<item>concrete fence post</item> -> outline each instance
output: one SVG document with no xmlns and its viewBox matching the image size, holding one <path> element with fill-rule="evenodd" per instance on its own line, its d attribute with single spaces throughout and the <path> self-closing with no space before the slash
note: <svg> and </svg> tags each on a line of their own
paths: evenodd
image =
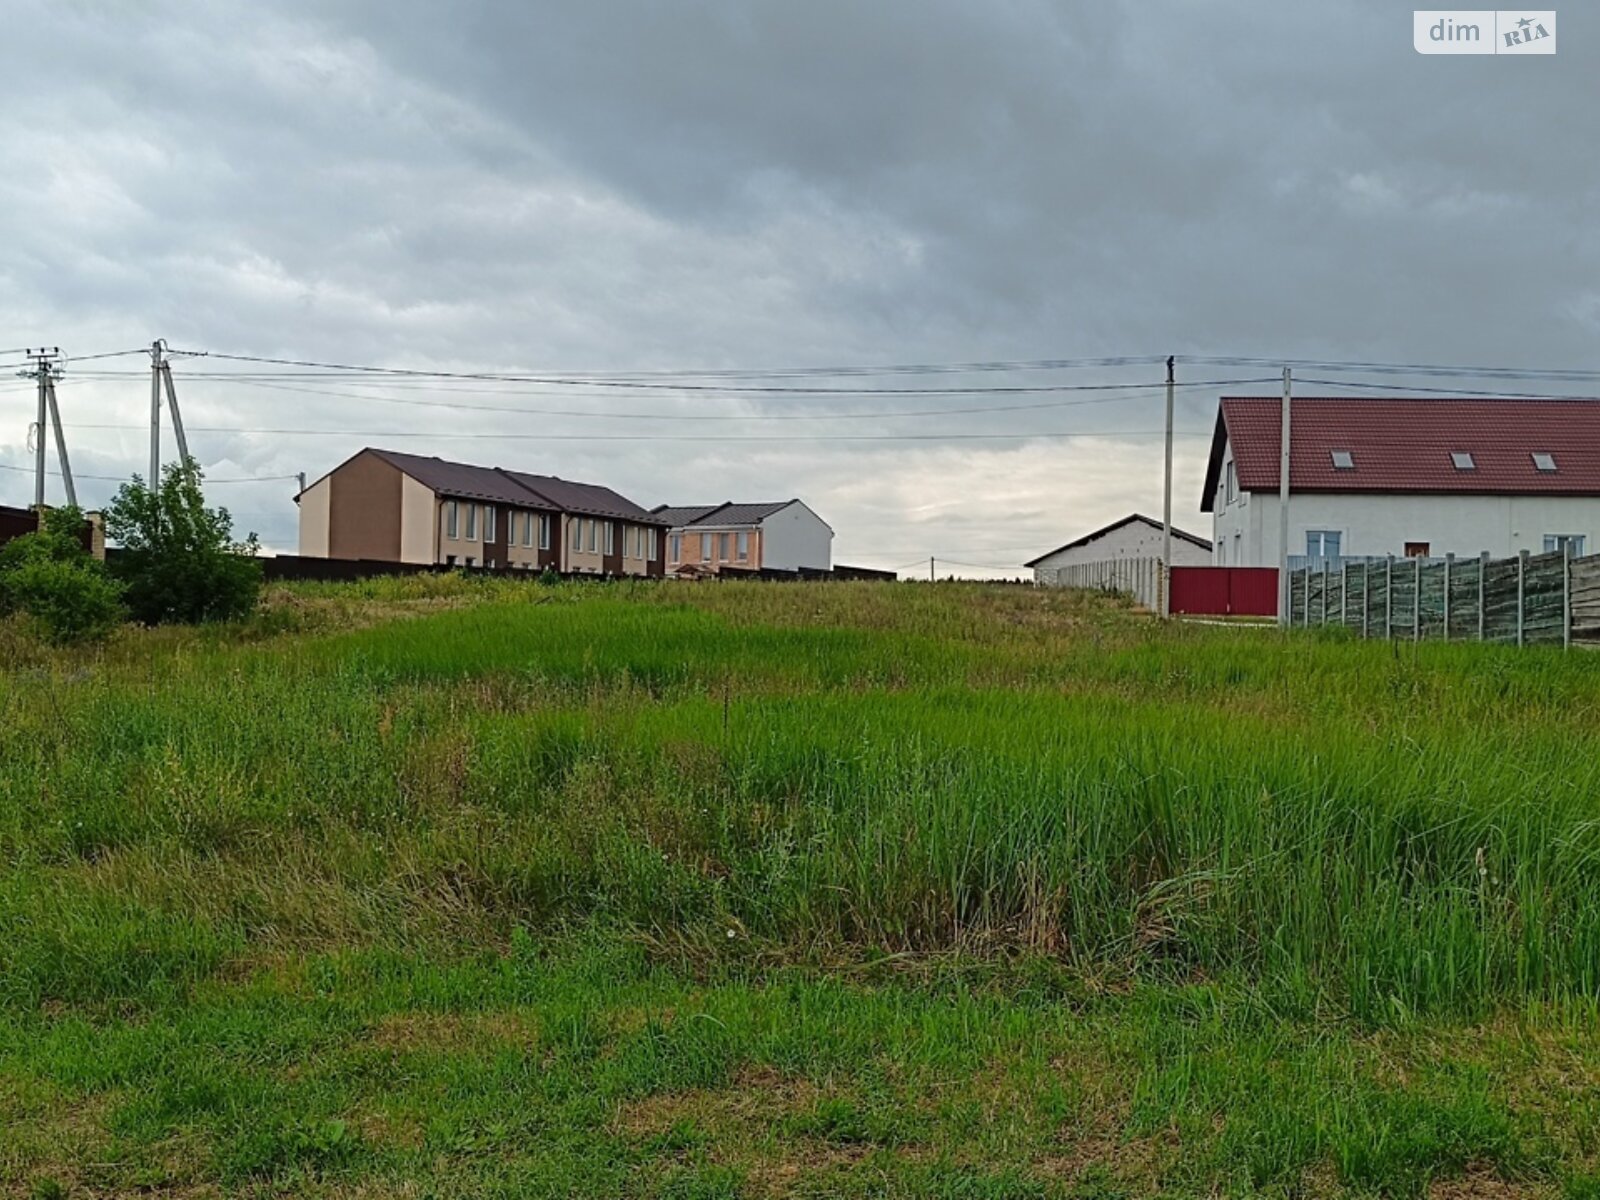
<svg viewBox="0 0 1600 1200">
<path fill-rule="evenodd" d="M 1486 597 L 1487 599 L 1486 581 L 1487 569 L 1490 561 L 1488 551 L 1480 553 L 1478 581 L 1478 640 L 1483 643 L 1487 638 Z"/>
<path fill-rule="evenodd" d="M 1422 559 L 1419 555 L 1414 561 L 1415 565 L 1414 576 L 1413 631 L 1413 642 L 1421 640 L 1422 618 L 1421 608 L 1422 602 Z"/>
<path fill-rule="evenodd" d="M 1570 543 L 1564 540 L 1563 545 L 1562 572 L 1562 591 L 1563 649 L 1570 649 L 1571 641 L 1571 564 Z"/>
<path fill-rule="evenodd" d="M 1348 626 L 1348 603 L 1349 565 L 1348 561 L 1341 561 L 1341 601 L 1339 609 L 1339 618 L 1341 626 Z"/>
<path fill-rule="evenodd" d="M 1323 562 L 1320 625 L 1326 628 L 1327 622 L 1328 600 L 1328 593 L 1330 577 L 1330 573 L 1328 560 L 1324 558 Z"/>
<path fill-rule="evenodd" d="M 1528 550 L 1523 550 L 1518 552 L 1517 563 L 1517 609 L 1516 642 L 1519 647 L 1525 643 L 1525 588 L 1526 566 L 1528 558 Z"/>
<path fill-rule="evenodd" d="M 1363 638 L 1370 638 L 1370 617 L 1371 613 L 1370 592 L 1370 558 L 1363 560 L 1362 632 Z"/>
<path fill-rule="evenodd" d="M 1392 618 L 1393 614 L 1393 574 L 1394 558 L 1391 552 L 1387 557 L 1385 575 L 1386 584 L 1385 639 L 1392 640 L 1393 632 Z"/>
<path fill-rule="evenodd" d="M 1443 632 L 1444 640 L 1449 642 L 1451 634 L 1450 626 L 1451 616 L 1451 593 L 1453 569 L 1455 556 L 1451 553 L 1446 556 L 1444 567 Z"/>
</svg>

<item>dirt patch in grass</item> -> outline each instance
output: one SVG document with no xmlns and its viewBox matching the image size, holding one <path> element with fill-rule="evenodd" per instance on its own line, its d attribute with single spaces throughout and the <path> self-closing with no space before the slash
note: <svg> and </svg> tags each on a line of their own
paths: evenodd
<svg viewBox="0 0 1600 1200">
<path fill-rule="evenodd" d="M 1496 1177 L 1486 1168 L 1469 1170 L 1464 1176 L 1451 1179 L 1437 1179 L 1430 1183 L 1427 1192 L 1428 1200 L 1526 1200 L 1553 1195 L 1552 1189 L 1504 1180 Z"/>
<path fill-rule="evenodd" d="M 747 1132 L 770 1129 L 785 1117 L 796 1115 L 812 1105 L 824 1093 L 808 1080 L 788 1079 L 768 1068 L 754 1068 L 740 1072 L 726 1088 L 657 1094 L 623 1104 L 613 1124 L 619 1133 L 634 1138 L 647 1138 L 665 1133 L 689 1123 L 718 1136 L 740 1130 Z"/>
<path fill-rule="evenodd" d="M 435 1051 L 458 1052 L 489 1046 L 498 1047 L 509 1045 L 536 1048 L 539 1041 L 539 1024 L 533 1015 L 504 1011 L 491 1013 L 453 1014 L 409 1012 L 391 1014 L 379 1020 L 368 1037 L 369 1045 L 401 1054 Z"/>
</svg>

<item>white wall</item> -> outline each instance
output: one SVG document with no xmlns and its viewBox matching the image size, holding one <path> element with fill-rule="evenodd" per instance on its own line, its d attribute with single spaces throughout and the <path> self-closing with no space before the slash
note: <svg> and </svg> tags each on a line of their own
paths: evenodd
<svg viewBox="0 0 1600 1200">
<path fill-rule="evenodd" d="M 1548 534 L 1581 534 L 1587 537 L 1585 553 L 1600 552 L 1600 497 L 1294 494 L 1289 501 L 1289 553 L 1294 556 L 1306 554 L 1308 530 L 1330 530 L 1340 532 L 1342 556 L 1404 555 L 1406 542 L 1426 542 L 1430 556 L 1455 555 L 1472 558 L 1485 551 L 1495 557 L 1510 557 L 1523 550 L 1541 553 Z M 1275 493 L 1246 494 L 1214 514 L 1218 564 L 1276 567 L 1279 561 L 1279 499 Z"/>
<path fill-rule="evenodd" d="M 1161 558 L 1163 546 L 1163 534 L 1160 526 L 1151 526 L 1142 521 L 1133 521 L 1083 545 L 1049 554 L 1034 565 L 1036 583 L 1053 582 L 1055 571 L 1068 566 L 1126 559 Z M 1175 534 L 1172 543 L 1172 566 L 1203 566 L 1212 564 L 1212 553 Z"/>
<path fill-rule="evenodd" d="M 762 539 L 762 566 L 793 571 L 801 567 L 831 569 L 831 546 L 834 531 L 804 504 L 796 501 L 761 521 Z"/>
<path fill-rule="evenodd" d="M 408 563 L 434 563 L 437 557 L 435 534 L 438 527 L 438 510 L 435 495 L 430 489 L 408 475 L 402 474 L 401 499 L 400 561 Z"/>
<path fill-rule="evenodd" d="M 331 484 L 331 478 L 325 477 L 307 489 L 299 498 L 299 538 L 298 553 L 303 556 L 327 558 L 329 553 Z"/>
</svg>

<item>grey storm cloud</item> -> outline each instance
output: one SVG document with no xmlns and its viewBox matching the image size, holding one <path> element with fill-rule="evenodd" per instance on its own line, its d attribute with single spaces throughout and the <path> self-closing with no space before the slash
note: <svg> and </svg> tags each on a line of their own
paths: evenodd
<svg viewBox="0 0 1600 1200">
<path fill-rule="evenodd" d="M 620 0 L 590 3 L 53 3 L 11 5 L 37 53 L 13 54 L 0 88 L 8 119 L 0 129 L 0 347 L 52 342 L 81 354 L 148 343 L 317 360 L 467 370 L 721 368 L 1181 353 L 1587 366 L 1600 330 L 1600 185 L 1592 118 L 1600 92 L 1593 14 L 1562 10 L 1559 55 L 1535 59 L 1419 57 L 1411 49 L 1410 10 L 1372 0 L 1340 6 L 939 0 Z M 320 473 L 363 444 L 381 443 L 604 481 L 647 503 L 802 495 L 836 526 L 840 558 L 890 566 L 933 553 L 981 564 L 1012 563 L 1160 497 L 1159 395 L 1043 410 L 995 410 L 1058 397 L 617 395 L 574 389 L 217 381 L 217 363 L 190 358 L 177 367 L 195 448 L 215 477 Z M 71 369 L 61 391 L 79 471 L 118 477 L 144 463 L 145 382 L 134 357 Z M 1195 389 L 1181 403 L 1177 513 L 1192 526 L 1216 390 Z M 224 497 L 273 546 L 293 548 L 292 489 L 277 481 L 229 487 Z M 0 385 L 0 464 L 23 467 L 31 400 L 23 383 Z M 936 378 L 941 383 L 1160 381 L 1159 368 L 1099 373 Z M 593 418 L 428 407 L 417 400 L 608 413 Z M 968 407 L 990 412 L 860 420 L 862 413 Z M 0 499 L 27 499 L 26 472 L 0 469 Z M 908 432 L 927 441 L 825 441 L 814 437 Z M 970 434 L 1031 432 L 1057 436 L 988 442 Z M 643 432 L 684 440 L 581 440 Z"/>
</svg>

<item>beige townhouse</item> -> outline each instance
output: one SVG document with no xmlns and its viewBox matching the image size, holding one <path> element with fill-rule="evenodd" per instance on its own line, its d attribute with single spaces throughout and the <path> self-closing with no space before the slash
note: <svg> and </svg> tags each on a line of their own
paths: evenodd
<svg viewBox="0 0 1600 1200">
<path fill-rule="evenodd" d="M 618 575 L 664 575 L 666 522 L 609 488 L 552 477 L 367 447 L 303 490 L 296 498 L 300 508 L 299 552 L 302 556 Z"/>
<path fill-rule="evenodd" d="M 772 502 L 675 506 L 659 505 L 651 514 L 668 525 L 666 569 L 669 574 L 686 576 L 719 574 L 724 570 L 738 571 L 781 570 L 831 570 L 832 529 L 814 512 L 799 499 Z"/>
</svg>

